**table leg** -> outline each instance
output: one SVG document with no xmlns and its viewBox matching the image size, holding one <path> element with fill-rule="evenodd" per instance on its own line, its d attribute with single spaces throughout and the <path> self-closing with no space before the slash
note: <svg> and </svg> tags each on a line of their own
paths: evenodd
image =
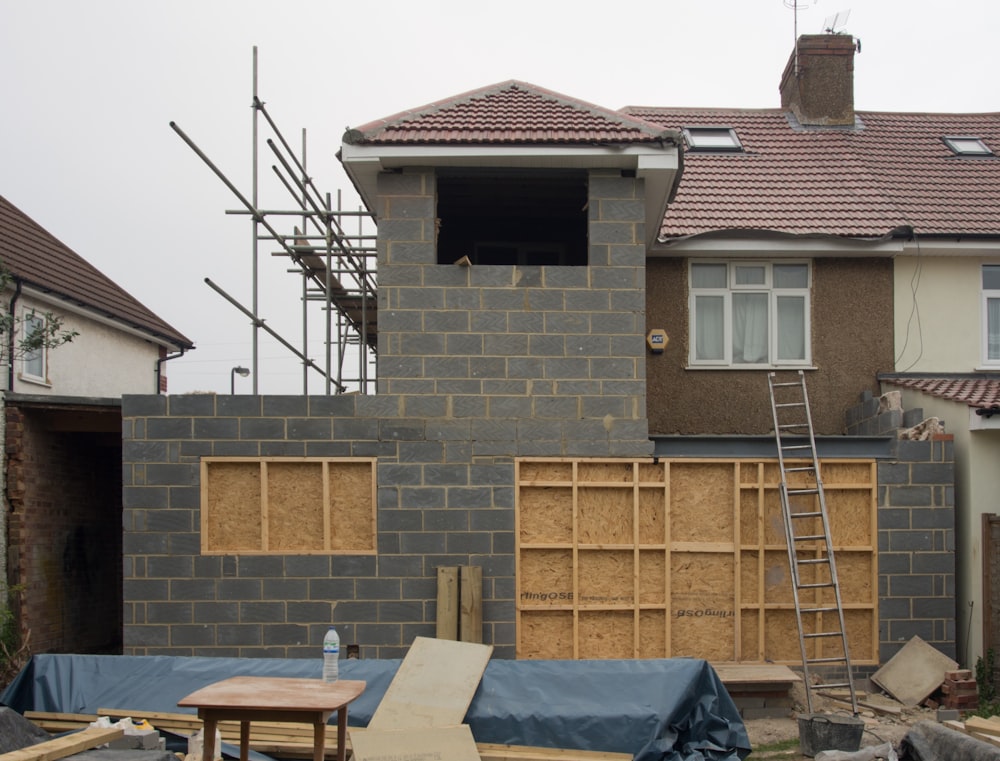
<svg viewBox="0 0 1000 761">
<path fill-rule="evenodd" d="M 240 726 L 240 757 L 241 761 L 249 761 L 249 749 L 250 727 L 250 721 L 241 721 Z"/>
<path fill-rule="evenodd" d="M 337 761 L 346 761 L 346 747 L 347 729 L 348 709 L 347 705 L 343 705 L 337 712 L 338 723 L 337 746 Z"/>
<path fill-rule="evenodd" d="M 214 761 L 216 751 L 215 744 L 217 721 L 213 715 L 207 713 L 203 715 L 203 750 L 202 755 L 203 761 Z"/>
<path fill-rule="evenodd" d="M 325 749 L 325 743 L 326 723 L 321 718 L 314 723 L 314 748 L 313 761 L 324 761 Z"/>
</svg>

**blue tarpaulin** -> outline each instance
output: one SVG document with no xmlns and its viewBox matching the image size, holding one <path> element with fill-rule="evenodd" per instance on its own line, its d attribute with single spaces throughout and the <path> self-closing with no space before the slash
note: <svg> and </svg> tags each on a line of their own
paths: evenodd
<svg viewBox="0 0 1000 761">
<path fill-rule="evenodd" d="M 639 761 L 737 761 L 748 756 L 751 746 L 739 713 L 718 676 L 705 660 L 689 659 L 549 661 L 491 659 L 465 718 L 478 742 L 630 753 Z M 36 655 L 0 698 L 21 713 L 27 710 L 94 714 L 100 709 L 170 712 L 194 712 L 177 706 L 178 701 L 197 689 L 230 676 L 242 675 L 320 678 L 322 660 L 148 656 Z M 366 690 L 348 709 L 350 726 L 366 726 L 402 661 L 398 660 L 341 660 L 340 678 L 365 680 Z"/>
</svg>

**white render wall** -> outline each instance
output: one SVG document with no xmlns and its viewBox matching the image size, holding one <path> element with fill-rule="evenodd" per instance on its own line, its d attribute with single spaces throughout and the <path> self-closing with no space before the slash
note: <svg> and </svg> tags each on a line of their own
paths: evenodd
<svg viewBox="0 0 1000 761">
<path fill-rule="evenodd" d="M 24 295 L 18 302 L 18 311 L 34 306 L 39 313 L 50 311 L 63 317 L 63 329 L 79 332 L 72 342 L 47 351 L 47 384 L 22 377 L 21 361 L 15 361 L 13 391 L 18 393 L 44 395 L 116 398 L 126 394 L 158 394 L 156 379 L 156 362 L 159 356 L 158 346 L 140 336 L 73 311 L 59 311 L 55 306 Z M 9 376 L 7 365 L 3 364 L 0 369 L 3 374 L 0 384 L 6 388 Z M 164 363 L 165 371 L 169 363 Z"/>
<path fill-rule="evenodd" d="M 981 264 L 1000 262 L 1000 260 L 979 257 L 919 256 L 900 256 L 895 259 L 894 276 L 895 372 L 943 372 L 958 373 L 973 372 L 982 367 Z"/>
</svg>

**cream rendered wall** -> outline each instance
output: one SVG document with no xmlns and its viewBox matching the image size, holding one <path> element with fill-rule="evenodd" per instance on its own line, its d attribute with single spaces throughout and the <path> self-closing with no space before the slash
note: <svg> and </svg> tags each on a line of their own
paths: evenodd
<svg viewBox="0 0 1000 761">
<path fill-rule="evenodd" d="M 69 311 L 61 312 L 51 305 L 24 296 L 18 303 L 18 310 L 34 306 L 38 312 L 50 311 L 63 317 L 63 329 L 76 330 L 79 334 L 72 342 L 47 351 L 47 384 L 22 378 L 21 361 L 15 361 L 13 392 L 28 394 L 116 398 L 124 394 L 157 394 L 156 375 L 156 362 L 159 356 L 158 346 L 138 336 L 78 313 Z M 7 365 L 3 364 L 3 387 L 7 386 Z"/>
<path fill-rule="evenodd" d="M 912 255 L 897 257 L 894 261 L 894 308 L 896 372 L 972 372 L 981 366 L 981 264 L 997 260 L 978 257 L 960 257 Z"/>
<path fill-rule="evenodd" d="M 974 668 L 977 657 L 983 656 L 983 539 L 981 525 L 983 513 L 1000 513 L 1000 469 L 996 465 L 1000 460 L 1000 429 L 969 431 L 969 409 L 967 405 L 933 397 L 914 391 L 902 389 L 903 409 L 923 408 L 925 417 L 939 417 L 944 423 L 946 432 L 954 435 L 955 485 L 955 526 L 957 648 L 962 667 Z M 913 613 L 919 618 L 919 610 Z"/>
</svg>

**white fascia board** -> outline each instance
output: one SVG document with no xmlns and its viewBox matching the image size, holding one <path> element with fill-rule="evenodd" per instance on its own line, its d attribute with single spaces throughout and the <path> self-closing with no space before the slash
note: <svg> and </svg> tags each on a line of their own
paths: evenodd
<svg viewBox="0 0 1000 761">
<path fill-rule="evenodd" d="M 789 235 L 772 237 L 755 236 L 746 238 L 695 236 L 652 248 L 649 252 L 649 257 L 696 256 L 724 256 L 736 258 L 825 257 L 892 257 L 902 252 L 904 241 L 895 239 L 881 239 L 868 241 L 833 237 L 795 236 Z"/>
<path fill-rule="evenodd" d="M 664 152 L 653 154 L 647 153 L 638 157 L 637 176 L 645 181 L 645 213 L 646 245 L 647 251 L 655 244 L 667 207 L 678 170 L 678 156 L 676 149 L 670 153 Z"/>
<path fill-rule="evenodd" d="M 93 309 L 62 298 L 51 293 L 38 290 L 26 284 L 22 290 L 22 295 L 50 306 L 53 313 L 66 312 L 81 316 L 98 323 L 157 345 L 163 346 L 174 351 L 179 351 L 181 347 L 165 338 L 105 315 Z"/>
<path fill-rule="evenodd" d="M 920 255 L 947 256 L 1000 256 L 1000 238 L 984 240 L 974 240 L 959 238 L 935 238 L 931 239 L 917 235 L 917 240 L 907 240 L 900 255 L 916 256 Z"/>
</svg>

